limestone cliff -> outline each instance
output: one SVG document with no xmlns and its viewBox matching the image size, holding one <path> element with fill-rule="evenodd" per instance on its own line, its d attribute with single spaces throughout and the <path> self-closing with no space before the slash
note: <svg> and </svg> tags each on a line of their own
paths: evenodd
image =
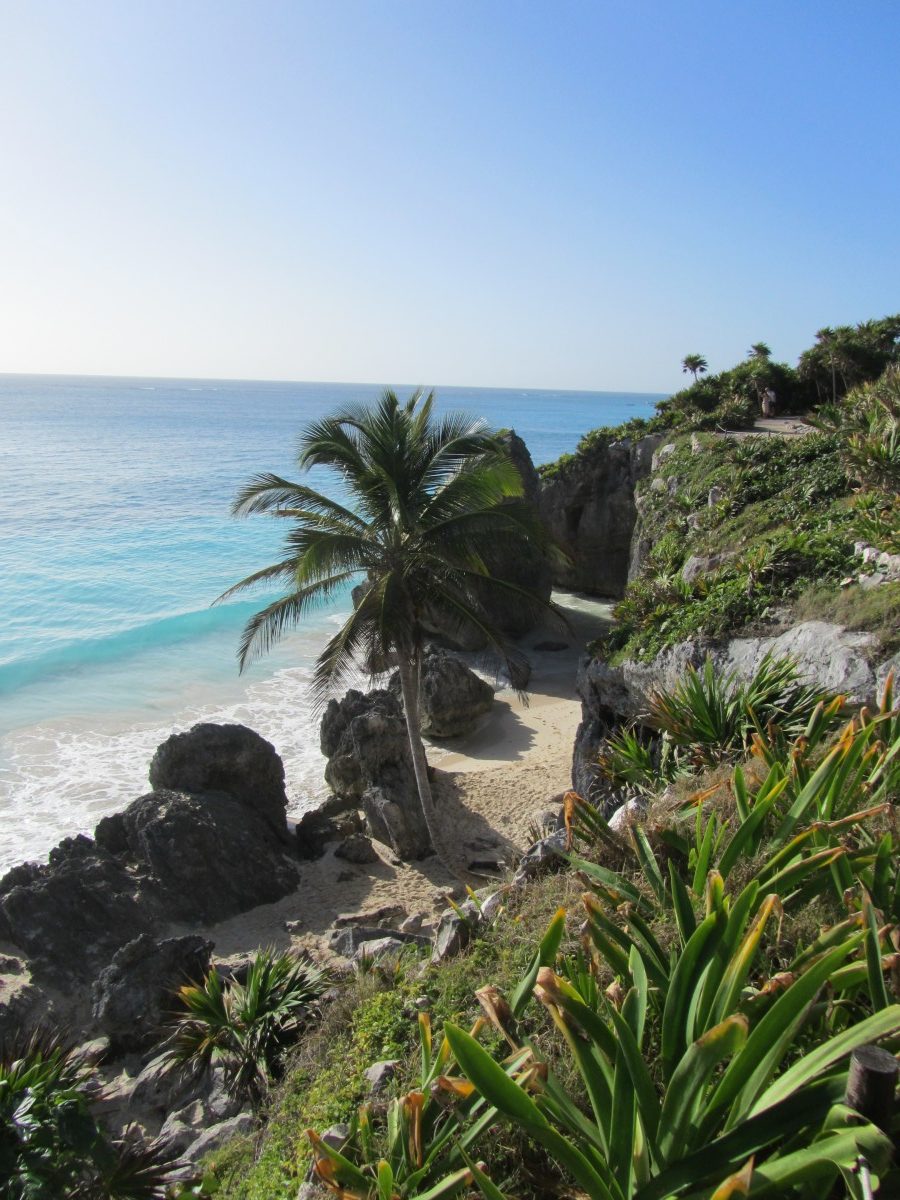
<svg viewBox="0 0 900 1200">
<path fill-rule="evenodd" d="M 620 597 L 628 580 L 636 518 L 635 489 L 638 482 L 650 473 L 653 453 L 662 440 L 662 435 L 652 435 L 637 440 L 599 441 L 544 472 L 539 501 L 541 517 L 552 538 L 568 556 L 570 563 L 555 568 L 553 581 L 556 586 L 596 595 Z"/>
</svg>

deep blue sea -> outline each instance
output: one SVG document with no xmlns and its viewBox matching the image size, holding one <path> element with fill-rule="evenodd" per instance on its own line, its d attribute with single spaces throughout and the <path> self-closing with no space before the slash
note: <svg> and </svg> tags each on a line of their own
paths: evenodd
<svg viewBox="0 0 900 1200">
<path fill-rule="evenodd" d="M 239 677 L 234 657 L 239 631 L 259 598 L 209 607 L 227 586 L 276 558 L 281 530 L 272 519 L 232 520 L 228 507 L 239 485 L 260 470 L 294 476 L 297 433 L 307 422 L 344 404 L 375 398 L 379 386 L 308 383 L 0 376 L 0 869 L 46 852 L 62 835 L 90 831 L 101 816 L 122 807 L 147 788 L 147 764 L 158 742 L 201 719 L 244 721 L 273 741 L 285 760 L 292 805 L 299 812 L 323 791 L 317 724 L 305 694 L 311 666 L 327 635 L 350 608 L 347 596 L 284 641 L 277 651 Z M 572 450 L 585 430 L 652 412 L 656 395 L 483 389 L 438 388 L 438 406 L 483 416 L 494 428 L 512 427 L 524 438 L 537 465 Z M 327 475 L 310 474 L 315 487 L 334 488 Z"/>
</svg>

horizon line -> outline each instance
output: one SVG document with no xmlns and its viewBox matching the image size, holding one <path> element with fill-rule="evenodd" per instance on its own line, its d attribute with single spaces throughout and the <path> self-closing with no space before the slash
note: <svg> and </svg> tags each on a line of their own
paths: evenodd
<svg viewBox="0 0 900 1200">
<path fill-rule="evenodd" d="M 420 388 L 424 391 L 447 389 L 490 391 L 539 391 L 578 394 L 603 394 L 668 397 L 675 393 L 669 391 L 638 391 L 629 389 L 554 387 L 550 388 L 520 385 L 495 385 L 442 383 L 428 386 L 403 382 L 387 384 L 361 380 L 324 380 L 182 375 L 147 375 L 65 372 L 38 372 L 0 371 L 0 379 L 49 379 L 148 380 L 166 382 L 228 383 L 257 383 L 287 385 L 306 384 L 328 386 L 413 388 Z"/>
</svg>

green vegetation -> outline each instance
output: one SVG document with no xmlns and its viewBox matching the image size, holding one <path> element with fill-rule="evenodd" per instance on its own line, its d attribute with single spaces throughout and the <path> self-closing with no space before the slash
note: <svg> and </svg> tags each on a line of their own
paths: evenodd
<svg viewBox="0 0 900 1200">
<path fill-rule="evenodd" d="M 161 1156 L 135 1139 L 109 1140 L 91 1115 L 91 1071 L 54 1036 L 38 1033 L 0 1050 L 0 1200 L 55 1200 L 63 1196 L 79 1200 L 150 1200 L 166 1196 L 170 1169 Z"/>
<path fill-rule="evenodd" d="M 484 637 L 514 675 L 522 654 L 493 626 L 478 596 L 481 588 L 513 598 L 519 608 L 546 611 L 548 606 L 526 589 L 491 575 L 486 565 L 500 546 L 520 551 L 527 541 L 539 546 L 546 540 L 533 507 L 522 498 L 522 481 L 503 444 L 484 425 L 461 414 L 433 418 L 433 394 L 414 393 L 402 406 L 392 391 L 385 391 L 376 406 L 349 409 L 309 425 L 300 437 L 299 468 L 327 467 L 338 475 L 349 498 L 349 508 L 304 485 L 267 474 L 257 476 L 237 495 L 235 515 L 262 513 L 291 521 L 283 559 L 233 586 L 220 599 L 262 583 L 284 583 L 292 590 L 253 616 L 245 628 L 238 655 L 242 666 L 256 653 L 264 652 L 315 605 L 352 581 L 365 583 L 354 611 L 319 657 L 313 677 L 313 692 L 321 699 L 339 687 L 355 669 L 374 671 L 397 663 L 419 797 L 433 847 L 442 852 L 418 716 L 418 686 L 428 613 L 442 613 L 458 628 Z"/>
<path fill-rule="evenodd" d="M 605 652 L 625 657 L 650 657 L 666 646 L 691 637 L 729 635 L 753 623 L 773 619 L 812 584 L 837 583 L 856 566 L 853 546 L 858 534 L 837 436 L 818 432 L 801 438 L 695 439 L 682 437 L 653 480 L 676 479 L 675 493 L 645 485 L 640 500 L 641 532 L 651 547 L 636 578 L 615 611 L 618 622 L 604 643 Z M 696 575 L 685 578 L 684 567 L 692 557 L 698 559 Z"/>
<path fill-rule="evenodd" d="M 593 806 L 570 792 L 565 812 L 571 847 L 567 871 L 513 896 L 499 923 L 459 959 L 422 971 L 413 960 L 355 978 L 299 1053 L 274 1103 L 261 1145 L 217 1157 L 220 1196 L 273 1200 L 292 1198 L 309 1160 L 303 1145 L 306 1128 L 318 1178 L 333 1195 L 373 1199 L 481 1194 L 494 1200 L 570 1194 L 573 1187 L 593 1200 L 827 1195 L 836 1184 L 862 1199 L 861 1160 L 873 1188 L 892 1195 L 891 1138 L 847 1106 L 845 1098 L 850 1051 L 872 1041 L 900 1049 L 895 946 L 900 918 L 900 872 L 891 813 L 900 792 L 900 717 L 889 681 L 877 712 L 842 718 L 840 702 L 799 686 L 790 664 L 769 661 L 744 689 L 701 672 L 658 699 L 667 738 L 677 738 L 683 781 L 676 798 L 658 775 L 645 820 L 616 833 Z M 368 1102 L 362 1072 L 384 1056 L 401 1059 L 385 1103 Z M 722 736 L 733 766 L 710 775 L 712 738 Z M 348 1139 L 337 1149 L 318 1136 L 335 1119 L 349 1122 Z M 583 913 L 551 912 L 556 900 Z"/>
<path fill-rule="evenodd" d="M 776 393 L 778 413 L 808 414 L 827 404 L 835 405 L 852 389 L 876 380 L 893 364 L 900 364 L 900 314 L 850 327 L 819 331 L 815 345 L 800 355 L 797 368 L 771 360 L 771 352 L 765 341 L 751 345 L 746 359 L 729 370 L 706 375 L 707 364 L 702 355 L 687 355 L 681 366 L 695 378 L 691 385 L 657 404 L 657 413 L 647 420 L 635 419 L 617 427 L 605 427 L 584 435 L 574 453 L 539 468 L 544 479 L 563 477 L 571 467 L 602 443 L 657 433 L 679 434 L 703 431 L 749 429 L 760 414 L 762 394 L 770 388 Z"/>
<path fill-rule="evenodd" d="M 280 1073 L 285 1051 L 299 1036 L 331 980 L 326 972 L 287 953 L 259 950 L 249 965 L 245 982 L 232 978 L 225 980 L 212 968 L 202 983 L 181 986 L 176 995 L 182 1010 L 176 1013 L 164 1055 L 171 1066 L 195 1071 L 207 1070 L 214 1062 L 223 1064 L 228 1088 L 233 1094 L 258 1101 Z"/>
</svg>

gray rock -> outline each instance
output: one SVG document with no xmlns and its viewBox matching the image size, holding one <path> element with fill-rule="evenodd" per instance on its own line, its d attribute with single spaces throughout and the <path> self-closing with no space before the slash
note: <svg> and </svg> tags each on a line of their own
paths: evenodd
<svg viewBox="0 0 900 1200">
<path fill-rule="evenodd" d="M 342 841 L 335 849 L 335 856 L 357 864 L 366 864 L 379 861 L 379 857 L 370 839 L 361 833 L 354 833 Z"/>
<path fill-rule="evenodd" d="M 287 801 L 282 760 L 271 744 L 252 730 L 242 725 L 203 723 L 194 726 L 186 733 L 174 734 L 159 746 L 150 763 L 149 776 L 152 789 L 198 793 L 223 792 L 237 799 L 263 816 L 278 834 L 286 833 L 286 815 Z"/>
<path fill-rule="evenodd" d="M 461 906 L 459 912 L 453 909 L 446 910 L 441 916 L 434 939 L 431 962 L 436 963 L 457 955 L 468 946 L 482 924 L 482 917 L 476 906 L 469 900 Z"/>
<path fill-rule="evenodd" d="M 402 904 L 386 903 L 374 909 L 361 912 L 339 914 L 334 920 L 333 924 L 335 928 L 342 928 L 348 926 L 372 926 L 376 924 L 384 926 L 389 926 L 397 923 L 406 917 L 406 909 Z"/>
<path fill-rule="evenodd" d="M 409 916 L 399 924 L 399 931 L 405 933 L 418 933 L 427 919 L 426 914 L 419 912 Z"/>
<path fill-rule="evenodd" d="M 239 1114 L 206 1129 L 185 1151 L 183 1156 L 189 1163 L 197 1163 L 206 1155 L 221 1148 L 229 1141 L 240 1136 L 247 1136 L 254 1131 L 256 1123 L 252 1115 L 248 1113 Z"/>
<path fill-rule="evenodd" d="M 609 819 L 609 827 L 615 832 L 623 832 L 629 825 L 643 817 L 647 810 L 646 802 L 636 798 L 632 798 L 627 800 L 614 811 Z"/>
<path fill-rule="evenodd" d="M 692 639 L 663 650 L 650 663 L 627 660 L 614 668 L 600 658 L 582 658 L 577 677 L 577 690 L 582 700 L 582 721 L 577 732 L 573 764 L 573 786 L 584 795 L 590 795 L 594 786 L 593 764 L 605 736 L 620 722 L 640 719 L 647 710 L 653 692 L 672 689 L 690 666 L 700 669 L 709 653 L 718 674 L 734 672 L 743 680 L 753 675 L 767 653 L 794 658 L 801 678 L 825 690 L 846 695 L 852 704 L 874 704 L 890 664 L 878 664 L 878 641 L 874 634 L 848 630 L 830 623 L 814 621 L 799 624 L 778 635 L 715 641 L 708 639 Z"/>
<path fill-rule="evenodd" d="M 421 810 L 417 790 L 399 797 L 397 792 L 374 786 L 367 789 L 362 795 L 362 805 L 370 832 L 374 838 L 383 844 L 390 846 L 401 861 L 417 860 L 430 855 L 432 851 L 430 840 Z"/>
<path fill-rule="evenodd" d="M 406 943 L 427 944 L 428 938 L 415 932 L 406 932 L 378 927 L 347 926 L 332 930 L 327 934 L 329 949 L 334 953 L 349 958 L 364 944 L 382 940 L 388 936 L 394 940 Z"/>
<path fill-rule="evenodd" d="M 559 587 L 601 595 L 621 596 L 627 582 L 632 554 L 631 545 L 636 519 L 635 488 L 638 482 L 650 474 L 653 454 L 663 440 L 662 435 L 654 435 L 635 442 L 624 440 L 609 443 L 600 441 L 588 451 L 579 454 L 552 477 L 543 479 L 539 507 L 542 519 L 552 538 L 568 555 L 569 564 L 554 567 L 554 583 Z"/>
<path fill-rule="evenodd" d="M 158 1040 L 161 1028 L 173 1007 L 173 993 L 180 984 L 201 979 L 209 969 L 212 943 L 195 934 L 158 941 L 143 933 L 117 952 L 110 966 L 102 970 L 92 988 L 92 1017 L 117 1052 L 138 1050 Z"/>
<path fill-rule="evenodd" d="M 241 1099 L 230 1093 L 226 1085 L 225 1068 L 220 1064 L 214 1064 L 208 1072 L 199 1095 L 204 1118 L 212 1123 L 224 1120 L 237 1114 L 241 1107 Z"/>
<path fill-rule="evenodd" d="M 507 888 L 502 888 L 489 894 L 481 903 L 481 914 L 482 920 L 486 923 L 492 923 L 499 914 L 504 905 L 507 893 Z"/>
<path fill-rule="evenodd" d="M 145 1065 L 135 1080 L 128 1097 L 128 1107 L 139 1112 L 147 1111 L 167 1114 L 194 1099 L 204 1083 L 202 1078 L 169 1066 L 163 1055 L 158 1055 Z"/>
<path fill-rule="evenodd" d="M 358 963 L 364 960 L 383 960 L 389 958 L 396 958 L 402 953 L 407 942 L 394 935 L 372 940 L 368 940 L 361 944 L 353 954 L 353 961 Z"/>
<path fill-rule="evenodd" d="M 707 505 L 711 508 L 715 506 L 725 499 L 726 494 L 724 489 L 718 486 L 714 486 L 710 488 L 707 499 Z"/>
<path fill-rule="evenodd" d="M 127 847 L 126 856 L 152 877 L 162 913 L 170 921 L 215 923 L 227 917 L 282 898 L 297 886 L 297 869 L 285 856 L 285 844 L 273 829 L 269 820 L 254 808 L 223 793 L 192 794 L 157 790 L 135 801 L 115 820 Z M 98 841 L 103 837 L 102 821 L 97 830 Z"/>
<path fill-rule="evenodd" d="M 661 446 L 653 453 L 652 460 L 652 471 L 656 471 L 664 460 L 671 456 L 677 450 L 676 443 L 670 442 Z"/>
<path fill-rule="evenodd" d="M 372 837 L 392 847 L 403 860 L 425 857 L 432 852 L 430 842 L 419 802 L 404 716 L 397 698 L 389 690 L 375 690 L 368 695 L 350 689 L 341 701 L 332 700 L 327 707 L 320 728 L 321 749 L 328 759 L 325 770 L 326 780 L 336 793 L 362 805 Z"/>
<path fill-rule="evenodd" d="M 156 1139 L 157 1144 L 161 1147 L 173 1158 L 181 1158 L 187 1149 L 197 1140 L 198 1132 L 195 1126 L 187 1123 L 180 1118 L 180 1114 L 173 1113 L 166 1119 Z"/>
<path fill-rule="evenodd" d="M 99 1036 L 84 1042 L 77 1046 L 72 1056 L 88 1067 L 95 1067 L 109 1055 L 111 1046 L 110 1039 L 104 1036 Z"/>
<path fill-rule="evenodd" d="M 562 854 L 566 852 L 567 834 L 566 829 L 561 829 L 535 843 L 526 852 L 521 859 L 512 881 L 513 887 L 520 887 L 539 875 L 562 865 Z"/>
<path fill-rule="evenodd" d="M 370 1095 L 377 1095 L 385 1091 L 389 1084 L 395 1076 L 400 1063 L 398 1059 L 377 1061 L 363 1072 L 369 1086 Z"/>
<path fill-rule="evenodd" d="M 436 739 L 457 737 L 470 731 L 481 716 L 491 710 L 494 694 L 493 689 L 463 662 L 445 650 L 429 645 L 423 657 L 419 691 L 419 715 L 423 734 Z M 391 678 L 390 688 L 402 706 L 399 676 L 399 672 Z"/>
<path fill-rule="evenodd" d="M 723 552 L 718 554 L 703 556 L 691 555 L 685 562 L 681 571 L 682 578 L 686 583 L 691 584 L 700 576 L 710 574 L 726 562 L 734 558 L 734 554 L 729 552 Z"/>
</svg>

